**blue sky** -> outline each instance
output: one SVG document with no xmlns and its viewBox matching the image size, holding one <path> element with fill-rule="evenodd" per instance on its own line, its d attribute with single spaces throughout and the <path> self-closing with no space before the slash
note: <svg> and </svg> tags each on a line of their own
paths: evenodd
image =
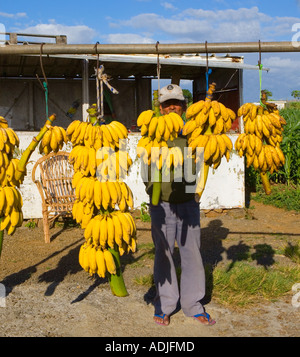
<svg viewBox="0 0 300 357">
<path fill-rule="evenodd" d="M 141 43 L 176 43 L 231 42 L 266 41 L 300 41 L 300 0 L 272 1 L 262 1 L 248 0 L 244 1 L 224 0 L 196 1 L 169 0 L 165 1 L 153 0 L 122 0 L 98 1 L 90 0 L 85 2 L 65 1 L 22 1 L 17 0 L 8 2 L 1 1 L 0 10 L 0 31 L 14 32 L 67 35 L 68 43 Z M 270 69 L 269 73 L 264 71 L 262 79 L 262 88 L 270 90 L 273 94 L 273 99 L 291 99 L 291 90 L 300 90 L 300 52 L 296 53 L 262 53 L 262 64 Z M 257 101 L 259 97 L 259 77 L 257 71 L 246 70 L 244 74 L 244 101 Z M 258 53 L 248 54 L 244 53 L 245 63 L 256 65 L 258 61 Z"/>
</svg>

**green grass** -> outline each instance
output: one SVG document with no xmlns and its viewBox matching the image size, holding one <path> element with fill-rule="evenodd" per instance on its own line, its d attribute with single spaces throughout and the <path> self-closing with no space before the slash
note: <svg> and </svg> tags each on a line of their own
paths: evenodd
<svg viewBox="0 0 300 357">
<path fill-rule="evenodd" d="M 141 253 L 142 251 L 142 256 L 145 260 L 145 258 L 150 258 L 148 259 L 154 260 L 155 251 L 154 244 L 152 243 L 142 243 L 138 245 L 138 248 Z"/>
<path fill-rule="evenodd" d="M 294 187 L 281 184 L 277 184 L 271 186 L 272 191 L 270 195 L 266 195 L 262 188 L 260 186 L 255 194 L 251 194 L 251 198 L 255 201 L 260 202 L 264 204 L 270 205 L 288 210 L 294 210 L 300 212 L 300 188 L 294 188 Z"/>
<path fill-rule="evenodd" d="M 145 286 L 150 288 L 150 287 L 154 285 L 153 273 L 148 275 L 140 276 L 135 277 L 134 280 L 135 284 Z"/>
<path fill-rule="evenodd" d="M 25 225 L 25 227 L 32 229 L 37 227 L 37 224 L 34 220 L 30 219 L 29 219 Z"/>
<path fill-rule="evenodd" d="M 292 261 L 295 263 L 300 264 L 300 247 L 299 243 L 294 245 L 290 243 L 288 243 L 288 245 L 284 250 L 283 254 L 287 257 Z"/>
<path fill-rule="evenodd" d="M 300 281 L 300 243 L 292 244 L 288 242 L 285 246 L 276 251 L 270 247 L 260 246 L 256 246 L 256 254 L 247 254 L 233 264 L 224 265 L 213 267 L 209 265 L 205 265 L 206 277 L 206 286 L 207 294 L 212 296 L 214 300 L 222 305 L 235 308 L 245 308 L 257 305 L 265 301 L 275 301 L 291 292 L 291 289 L 294 284 Z M 288 264 L 285 265 L 273 262 L 268 268 L 262 266 L 258 266 L 255 262 L 259 257 L 276 253 L 284 255 L 296 264 L 292 265 Z M 148 274 L 134 277 L 134 283 L 149 288 L 154 286 L 153 274 Z M 145 255 L 153 258 L 153 244 L 143 244 L 141 249 Z M 180 278 L 180 266 L 177 269 L 177 277 Z"/>
<path fill-rule="evenodd" d="M 291 292 L 291 289 L 294 284 L 300 281 L 300 267 L 280 266 L 275 265 L 268 269 L 252 265 L 247 262 L 237 262 L 234 266 L 229 269 L 225 266 L 221 267 L 216 267 L 211 273 L 209 267 L 206 267 L 206 289 L 212 293 L 212 298 L 217 302 L 225 306 L 237 308 L 245 308 L 260 304 L 263 300 L 267 302 L 275 301 Z M 149 288 L 154 286 L 153 273 L 148 275 L 135 277 L 134 282 L 138 284 Z M 180 275 L 180 270 L 178 270 L 178 278 Z"/>
<path fill-rule="evenodd" d="M 241 308 L 260 303 L 264 300 L 269 301 L 274 301 L 290 292 L 293 284 L 300 281 L 300 267 L 294 267 L 274 266 L 267 270 L 263 267 L 259 267 L 243 262 L 238 262 L 233 268 L 228 271 L 225 267 L 221 268 L 217 267 L 213 272 L 212 283 L 213 298 L 223 305 L 240 307 Z"/>
</svg>

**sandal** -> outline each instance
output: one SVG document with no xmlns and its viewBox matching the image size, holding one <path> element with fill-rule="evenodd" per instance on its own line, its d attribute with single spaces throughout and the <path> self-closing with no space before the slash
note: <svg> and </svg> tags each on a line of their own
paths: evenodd
<svg viewBox="0 0 300 357">
<path fill-rule="evenodd" d="M 201 323 L 205 325 L 209 325 L 207 326 L 213 325 L 217 322 L 216 321 L 212 319 L 208 313 L 204 312 L 205 313 L 198 314 L 193 316 L 193 318 L 194 318 Z M 205 317 L 206 321 L 207 322 L 204 322 L 198 319 L 198 317 Z"/>
<path fill-rule="evenodd" d="M 163 322 L 160 322 L 154 319 L 154 322 L 162 326 L 168 326 L 169 324 L 169 316 L 165 314 L 160 315 L 156 314 L 154 314 L 154 318 L 155 317 L 159 318 L 163 320 Z M 167 319 L 164 318 L 167 317 Z"/>
</svg>

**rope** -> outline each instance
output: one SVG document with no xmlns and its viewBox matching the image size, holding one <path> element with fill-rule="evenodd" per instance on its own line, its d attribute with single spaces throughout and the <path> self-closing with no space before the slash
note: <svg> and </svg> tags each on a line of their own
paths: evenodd
<svg viewBox="0 0 300 357">
<path fill-rule="evenodd" d="M 265 104 L 262 101 L 262 72 L 263 66 L 261 62 L 261 43 L 259 39 L 259 58 L 258 62 L 259 72 L 259 83 L 260 89 L 259 96 L 260 104 L 263 108 L 267 108 Z"/>
<path fill-rule="evenodd" d="M 97 56 L 97 64 L 95 69 L 96 83 L 97 102 L 97 121 L 94 122 L 94 126 L 99 120 L 101 123 L 103 116 L 101 116 L 101 96 L 100 91 L 101 93 L 100 87 L 98 74 L 99 62 L 99 56 L 97 48 L 97 46 L 99 43 L 99 41 L 97 41 L 95 45 L 95 48 Z"/>
<path fill-rule="evenodd" d="M 262 70 L 263 66 L 260 62 L 260 64 L 258 64 L 259 68 L 259 85 L 260 91 L 259 90 L 260 95 L 259 93 L 260 102 L 261 104 L 261 98 L 262 82 Z"/>
<path fill-rule="evenodd" d="M 48 119 L 52 122 L 49 118 L 48 107 L 48 98 L 49 94 L 47 77 L 46 77 L 43 65 L 42 56 L 42 50 L 44 43 L 41 43 L 40 52 L 40 65 L 44 80 L 45 81 L 41 82 L 38 75 L 37 73 L 36 76 L 44 91 L 45 95 L 45 102 L 46 118 Z"/>
<path fill-rule="evenodd" d="M 98 75 L 98 68 L 94 70 L 96 70 L 96 84 L 97 100 L 97 119 L 101 121 L 101 119 L 104 117 L 102 116 L 101 115 L 101 94 L 100 83 Z"/>
<path fill-rule="evenodd" d="M 206 93 L 208 91 L 209 87 L 209 76 L 212 72 L 212 70 L 210 69 L 205 73 L 206 81 Z"/>
<path fill-rule="evenodd" d="M 206 71 L 205 75 L 206 79 L 206 92 L 208 91 L 209 87 L 209 75 L 212 73 L 212 69 L 209 69 L 208 66 L 208 56 L 207 45 L 207 41 L 205 41 L 206 57 Z"/>
<path fill-rule="evenodd" d="M 160 72 L 161 66 L 159 60 L 159 56 L 158 47 L 159 41 L 157 41 L 155 47 L 156 45 L 157 57 L 157 70 L 158 86 L 158 96 L 159 98 L 160 90 Z"/>
<path fill-rule="evenodd" d="M 103 118 L 104 116 L 104 98 L 103 83 L 108 87 L 109 91 L 113 93 L 114 94 L 118 94 L 119 92 L 108 83 L 108 78 L 106 74 L 104 72 L 104 67 L 105 66 L 101 65 L 96 67 L 95 69 L 96 81 L 97 101 L 97 119 L 101 124 L 105 124 L 105 122 Z"/>
<path fill-rule="evenodd" d="M 45 92 L 45 98 L 46 114 L 46 118 L 50 119 L 49 118 L 48 107 L 48 87 L 47 82 L 44 81 L 43 84 Z"/>
</svg>

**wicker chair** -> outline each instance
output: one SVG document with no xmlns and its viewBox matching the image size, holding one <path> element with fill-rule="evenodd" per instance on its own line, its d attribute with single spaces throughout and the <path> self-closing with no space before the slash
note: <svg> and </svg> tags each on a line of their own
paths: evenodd
<svg viewBox="0 0 300 357">
<path fill-rule="evenodd" d="M 72 209 L 75 198 L 75 191 L 72 187 L 73 166 L 68 161 L 69 153 L 61 151 L 56 153 L 51 153 L 38 159 L 32 170 L 32 181 L 36 184 L 42 199 L 42 205 L 43 223 L 45 243 L 50 243 L 50 227 L 54 222 L 54 220 L 60 216 L 67 217 L 72 217 Z M 36 180 L 36 169 L 39 168 L 40 173 L 40 177 Z"/>
</svg>

